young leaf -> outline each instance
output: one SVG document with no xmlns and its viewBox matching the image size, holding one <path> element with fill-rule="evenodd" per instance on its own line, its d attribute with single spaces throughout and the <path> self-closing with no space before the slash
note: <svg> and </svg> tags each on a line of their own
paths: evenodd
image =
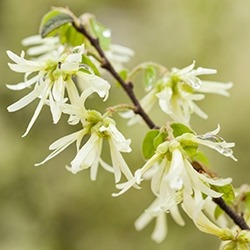
<svg viewBox="0 0 250 250">
<path fill-rule="evenodd" d="M 154 67 L 152 67 L 148 66 L 145 70 L 144 75 L 144 81 L 145 87 L 146 89 L 150 87 L 152 85 L 153 85 L 154 82 L 156 78 L 156 71 Z"/>
<path fill-rule="evenodd" d="M 189 157 L 193 157 L 193 156 L 197 155 L 198 145 L 198 144 L 191 141 L 186 141 L 184 146 L 183 144 L 182 146 L 183 148 L 188 155 Z"/>
<path fill-rule="evenodd" d="M 230 184 L 228 184 L 224 186 L 212 186 L 214 190 L 218 192 L 223 194 L 223 196 L 222 196 L 225 202 L 229 204 L 233 204 L 233 203 L 235 199 L 235 193 L 232 185 Z"/>
<path fill-rule="evenodd" d="M 90 19 L 90 23 L 92 31 L 94 34 L 99 40 L 101 46 L 104 50 L 108 50 L 111 40 L 111 33 L 110 29 L 109 29 L 100 23 L 98 22 L 93 18 L 94 19 Z"/>
<path fill-rule="evenodd" d="M 210 165 L 209 164 L 208 158 L 207 157 L 203 152 L 199 151 L 194 155 L 192 157 L 191 155 L 192 161 L 196 161 L 201 163 L 205 165 L 206 166 Z"/>
<path fill-rule="evenodd" d="M 160 133 L 159 130 L 150 130 L 146 135 L 143 141 L 142 148 L 142 152 L 145 159 L 149 159 L 150 158 L 154 155 L 155 151 L 154 142 L 155 139 L 159 134 Z"/>
<path fill-rule="evenodd" d="M 179 123 L 173 123 L 170 125 L 173 130 L 173 134 L 175 138 L 176 137 L 181 136 L 181 135 L 186 133 L 190 133 L 194 134 L 194 132 L 188 127 L 183 124 Z"/>
<path fill-rule="evenodd" d="M 100 76 L 100 72 L 99 71 L 95 65 L 90 59 L 88 56 L 84 55 L 82 57 L 82 63 L 90 67 L 93 71 L 95 75 Z"/>
<path fill-rule="evenodd" d="M 122 69 L 119 73 L 120 77 L 125 81 L 126 81 L 128 74 L 129 70 L 128 72 L 128 69 Z"/>
<path fill-rule="evenodd" d="M 78 46 L 84 43 L 86 44 L 86 38 L 80 33 L 75 29 L 71 23 L 67 23 L 60 27 L 57 31 L 57 33 L 60 38 L 61 43 L 69 45 L 73 47 Z"/>
<path fill-rule="evenodd" d="M 220 215 L 222 215 L 224 211 L 217 205 L 215 209 L 214 214 L 215 219 L 218 219 Z"/>
<path fill-rule="evenodd" d="M 40 33 L 43 38 L 47 36 L 53 31 L 54 31 L 67 23 L 71 23 L 73 21 L 73 17 L 65 12 L 58 9 L 55 9 L 46 14 L 43 18 L 40 27 Z"/>
<path fill-rule="evenodd" d="M 153 141 L 153 145 L 155 150 L 159 145 L 165 141 L 166 141 L 167 136 L 168 136 L 167 132 L 160 132 L 155 138 Z"/>
<path fill-rule="evenodd" d="M 247 209 L 250 210 L 250 192 L 249 192 L 245 194 L 244 202 L 246 206 Z"/>
</svg>

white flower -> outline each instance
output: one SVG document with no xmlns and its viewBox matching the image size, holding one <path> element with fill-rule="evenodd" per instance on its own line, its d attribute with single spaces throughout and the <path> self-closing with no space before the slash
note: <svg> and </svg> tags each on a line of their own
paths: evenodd
<svg viewBox="0 0 250 250">
<path fill-rule="evenodd" d="M 35 35 L 26 38 L 22 40 L 22 45 L 27 46 L 31 46 L 31 47 L 27 49 L 27 54 L 39 61 L 56 57 L 58 57 L 65 51 L 65 47 L 60 43 L 59 37 L 49 37 L 43 38 L 39 35 Z"/>
<path fill-rule="evenodd" d="M 148 93 L 144 96 L 140 102 L 141 105 L 146 113 L 149 113 L 157 101 L 156 93 L 157 95 L 157 93 L 155 89 L 154 89 Z M 139 122 L 143 123 L 142 117 L 137 114 L 134 113 L 134 111 L 130 110 L 123 112 L 120 113 L 120 116 L 126 119 L 129 119 L 128 123 L 129 127 L 131 125 L 133 125 Z"/>
<path fill-rule="evenodd" d="M 213 234 L 221 232 L 218 226 L 214 225 L 201 211 L 207 207 L 207 203 L 209 199 L 221 197 L 222 193 L 215 191 L 213 187 L 221 187 L 231 183 L 231 178 L 223 179 L 211 177 L 206 173 L 196 171 L 192 165 L 192 157 L 198 153 L 198 144 L 206 145 L 203 141 L 200 144 L 200 140 L 220 138 L 220 140 L 215 140 L 207 145 L 211 148 L 234 159 L 231 151 L 225 154 L 224 152 L 229 150 L 234 144 L 230 143 L 226 143 L 223 139 L 217 136 L 218 130 L 207 133 L 204 135 L 196 135 L 183 125 L 174 123 L 169 125 L 171 127 L 166 127 L 167 139 L 159 144 L 151 158 L 146 162 L 142 168 L 135 171 L 134 178 L 124 183 L 117 184 L 116 187 L 121 190 L 119 193 L 113 194 L 113 196 L 121 195 L 134 185 L 139 185 L 144 179 L 151 180 L 151 189 L 156 197 L 156 201 L 143 214 L 136 223 L 136 229 L 143 229 L 152 219 L 156 217 L 161 226 L 156 226 L 155 233 L 157 236 L 152 237 L 157 241 L 162 241 L 166 234 L 166 230 L 162 222 L 165 217 L 164 213 L 169 213 L 179 225 L 184 225 L 184 221 L 181 216 L 177 207 L 181 203 L 185 211 L 189 215 L 200 230 L 205 231 L 208 224 L 207 233 L 212 232 L 212 230 L 218 230 Z M 163 231 L 159 233 L 160 227 Z"/>
<path fill-rule="evenodd" d="M 191 198 L 193 197 L 185 197 L 185 202 L 182 203 L 182 207 L 186 213 L 193 221 L 199 230 L 206 233 L 210 234 L 215 235 L 221 238 L 224 234 L 224 230 L 222 229 L 207 218 L 207 217 L 200 209 L 197 213 L 196 208 L 195 210 L 197 204 L 196 203 L 194 199 Z"/>
<path fill-rule="evenodd" d="M 82 170 L 90 168 L 90 174 L 91 180 L 96 180 L 99 164 L 107 171 L 114 173 L 115 181 L 116 182 L 120 181 L 122 174 L 129 180 L 130 180 L 134 177 L 122 156 L 121 152 L 129 152 L 131 151 L 129 139 L 125 139 L 121 132 L 116 128 L 115 123 L 111 118 L 102 116 L 97 111 L 90 111 L 82 110 L 84 112 L 80 118 L 82 122 L 83 128 L 79 131 L 61 138 L 50 145 L 49 149 L 54 151 L 44 160 L 36 166 L 43 164 L 60 153 L 73 143 L 76 142 L 77 152 L 74 158 L 71 162 L 68 170 L 75 174 Z M 104 140 L 108 141 L 110 148 L 110 153 L 112 164 L 106 164 L 101 157 L 102 149 Z M 82 140 L 86 135 L 90 135 L 88 141 L 82 145 Z"/>
<path fill-rule="evenodd" d="M 107 57 L 111 62 L 114 66 L 117 71 L 119 71 L 123 69 L 123 64 L 129 62 L 131 58 L 132 57 L 134 56 L 134 52 L 132 49 L 119 45 L 114 44 L 110 44 L 109 49 L 105 51 L 105 53 Z"/>
<path fill-rule="evenodd" d="M 225 96 L 229 95 L 227 91 L 232 87 L 232 83 L 222 83 L 210 81 L 204 81 L 199 78 L 200 75 L 206 75 L 215 74 L 216 70 L 213 69 L 201 68 L 194 69 L 195 63 L 195 62 L 183 69 L 174 68 L 168 72 L 153 85 L 146 89 L 148 92 L 146 96 L 140 102 L 143 109 L 146 109 L 148 113 L 157 101 L 157 100 L 162 111 L 171 117 L 174 121 L 183 123 L 188 125 L 192 114 L 196 114 L 205 119 L 207 118 L 207 114 L 200 109 L 195 102 L 204 99 L 206 93 L 219 94 Z M 124 117 L 131 119 L 129 124 L 133 124 L 139 120 L 137 117 L 135 120 L 136 115 L 131 112 L 125 113 Z"/>
<path fill-rule="evenodd" d="M 213 130 L 215 131 L 208 132 L 203 135 L 200 135 L 196 136 L 196 142 L 202 145 L 204 145 L 213 149 L 217 151 L 227 157 L 229 157 L 236 161 L 238 160 L 233 156 L 233 152 L 231 148 L 235 146 L 235 143 L 228 143 L 222 138 L 216 135 L 218 134 L 220 130 L 220 126 L 218 125 L 217 129 Z"/>
<path fill-rule="evenodd" d="M 154 230 L 151 236 L 153 240 L 159 243 L 163 241 L 167 235 L 167 214 L 164 210 L 160 209 L 159 210 L 160 204 L 159 198 L 156 198 L 153 202 L 139 217 L 135 222 L 135 228 L 139 231 L 143 229 L 155 218 L 156 222 Z M 179 210 L 177 206 L 173 206 L 169 211 L 169 213 L 177 224 L 181 226 L 182 226 L 186 225 L 183 219 L 180 214 Z"/>
<path fill-rule="evenodd" d="M 82 65 L 81 62 L 84 48 L 81 46 L 73 49 L 72 53 L 68 54 L 63 54 L 58 58 L 49 59 L 40 61 L 32 61 L 24 59 L 24 53 L 23 51 L 20 57 L 16 55 L 11 51 L 7 51 L 8 56 L 16 63 L 9 63 L 9 67 L 14 71 L 22 73 L 25 73 L 25 77 L 24 81 L 15 85 L 7 85 L 7 87 L 13 90 L 20 90 L 31 87 L 34 84 L 34 89 L 27 95 L 8 107 L 8 112 L 13 112 L 23 108 L 36 99 L 40 100 L 38 105 L 25 133 L 25 137 L 33 125 L 42 109 L 45 104 L 49 104 L 54 123 L 58 122 L 62 113 L 61 107 L 67 102 L 67 98 L 73 104 L 79 104 L 79 94 L 76 85 L 72 79 L 74 76 L 78 76 L 86 85 L 86 89 L 84 89 L 84 101 L 92 92 L 97 92 L 100 97 L 107 98 L 110 86 L 108 82 L 97 76 L 90 73 L 81 72 Z M 65 88 L 67 92 L 68 98 L 65 95 Z"/>
</svg>

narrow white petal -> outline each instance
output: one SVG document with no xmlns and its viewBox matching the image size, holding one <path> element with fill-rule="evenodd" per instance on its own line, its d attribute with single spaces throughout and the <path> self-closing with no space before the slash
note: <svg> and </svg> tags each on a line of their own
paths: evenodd
<svg viewBox="0 0 250 250">
<path fill-rule="evenodd" d="M 145 228 L 154 218 L 153 214 L 149 211 L 155 210 L 155 208 L 159 206 L 159 200 L 156 198 L 153 202 L 140 216 L 135 222 L 134 224 L 136 229 L 137 230 L 139 231 Z"/>
<path fill-rule="evenodd" d="M 95 181 L 97 177 L 98 168 L 99 164 L 100 155 L 102 151 L 102 142 L 104 142 L 100 139 L 99 139 L 96 144 L 95 148 L 92 150 L 95 152 L 93 152 L 95 159 L 93 163 L 92 164 L 90 171 L 90 177 L 92 181 Z"/>
<path fill-rule="evenodd" d="M 76 141 L 79 137 L 81 141 L 82 137 L 87 133 L 83 130 L 79 130 L 81 131 L 78 131 L 74 133 L 67 135 L 57 140 L 49 146 L 50 151 L 51 150 L 55 150 L 59 148 L 66 146 L 64 145 L 69 145 L 75 141 Z"/>
<path fill-rule="evenodd" d="M 172 206 L 174 207 L 170 208 L 170 213 L 172 217 L 177 224 L 181 226 L 184 226 L 185 224 L 185 222 L 181 215 L 179 211 L 178 206 Z"/>
<path fill-rule="evenodd" d="M 155 242 L 160 243 L 166 238 L 167 232 L 166 218 L 166 214 L 163 212 L 161 212 L 156 218 L 156 224 L 154 230 L 152 234 L 152 238 Z"/>
<path fill-rule="evenodd" d="M 107 171 L 111 173 L 114 173 L 114 171 L 113 167 L 108 164 L 105 162 L 100 158 L 100 165 Z"/>
<path fill-rule="evenodd" d="M 121 190 L 120 192 L 116 193 L 112 193 L 112 196 L 115 197 L 119 196 L 123 194 L 129 190 L 132 186 L 137 189 L 138 189 L 142 188 L 137 185 L 136 184 L 136 179 L 134 178 L 127 181 L 127 182 L 116 184 L 116 188 Z"/>
<path fill-rule="evenodd" d="M 43 164 L 56 156 L 63 151 L 76 140 L 80 131 L 79 131 L 75 133 L 74 133 L 59 139 L 60 140 L 55 141 L 54 143 L 50 145 L 49 149 L 51 150 L 55 149 L 52 153 L 45 158 L 42 162 L 35 164 L 35 166 L 39 166 Z"/>
<path fill-rule="evenodd" d="M 28 94 L 13 104 L 11 105 L 7 108 L 9 112 L 14 112 L 21 109 L 29 104 L 33 101 L 38 97 L 38 94 L 36 90 L 34 90 Z"/>
<path fill-rule="evenodd" d="M 204 214 L 205 213 L 200 212 L 194 221 L 195 224 L 200 231 L 210 234 L 219 236 L 219 237 L 223 234 L 223 230 L 209 220 Z M 196 205 L 194 201 L 191 197 L 186 197 L 185 202 L 182 203 L 182 207 L 183 209 L 190 218 L 193 219 L 193 214 L 195 211 L 195 207 Z"/>
<path fill-rule="evenodd" d="M 187 160 L 185 165 L 187 170 L 189 177 L 193 185 L 193 189 L 195 189 L 199 190 L 203 193 L 211 197 L 221 197 L 223 194 L 217 192 L 213 190 L 203 182 L 203 181 L 200 177 L 201 173 L 200 175 L 196 170 L 194 170 L 191 164 L 190 164 Z"/>
<path fill-rule="evenodd" d="M 32 117 L 30 122 L 29 123 L 27 128 L 25 132 L 22 136 L 23 137 L 25 137 L 27 135 L 34 124 L 40 113 L 44 104 L 44 100 L 43 99 L 41 100 L 40 101 Z"/>
<path fill-rule="evenodd" d="M 75 158 L 72 160 L 71 165 L 71 170 L 73 173 L 77 173 L 79 171 L 83 168 L 90 167 L 93 162 L 97 156 L 96 154 L 98 153 L 99 154 L 97 151 L 95 155 L 92 153 L 96 151 L 92 151 L 94 150 L 97 144 L 100 139 L 97 134 L 92 134 L 90 138 L 85 144 L 78 152 Z"/>
<path fill-rule="evenodd" d="M 133 178 L 133 176 L 127 164 L 121 154 L 117 149 L 112 139 L 109 140 L 111 158 L 112 160 L 112 164 L 114 168 L 115 182 L 119 182 L 121 177 L 121 171 L 125 176 L 128 180 L 129 180 Z"/>
<path fill-rule="evenodd" d="M 193 69 L 195 66 L 195 61 L 192 61 L 194 62 L 190 65 L 180 70 L 175 68 L 171 69 L 174 71 L 176 71 L 180 74 L 177 75 L 181 75 L 186 74 L 193 70 Z"/>
<path fill-rule="evenodd" d="M 65 84 L 62 76 L 60 76 L 55 82 L 54 80 L 52 91 L 53 97 L 56 102 L 61 102 L 63 100 L 64 96 Z"/>
<path fill-rule="evenodd" d="M 78 105 L 79 103 L 80 98 L 79 93 L 75 84 L 72 80 L 71 78 L 67 81 L 66 82 L 66 87 L 70 102 L 72 103 L 70 104 Z"/>
<path fill-rule="evenodd" d="M 39 75 L 37 75 L 32 78 L 24 82 L 19 83 L 14 85 L 10 85 L 8 84 L 6 85 L 9 89 L 14 90 L 21 90 L 29 87 L 33 84 L 37 82 L 39 78 Z"/>
</svg>

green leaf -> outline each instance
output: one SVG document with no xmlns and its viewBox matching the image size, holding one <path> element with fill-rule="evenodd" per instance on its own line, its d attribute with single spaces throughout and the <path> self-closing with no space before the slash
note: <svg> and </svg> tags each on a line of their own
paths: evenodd
<svg viewBox="0 0 250 250">
<path fill-rule="evenodd" d="M 217 205 L 215 209 L 214 214 L 215 219 L 218 219 L 220 215 L 222 215 L 224 211 Z"/>
<path fill-rule="evenodd" d="M 40 33 L 43 38 L 49 35 L 49 34 L 57 29 L 63 25 L 70 23 L 73 21 L 73 17 L 69 14 L 67 14 L 67 13 L 57 9 L 55 9 L 46 14 L 43 18 L 40 27 Z"/>
<path fill-rule="evenodd" d="M 197 155 L 198 145 L 199 144 L 192 142 L 194 141 L 185 141 L 185 145 L 182 144 L 182 147 L 188 155 L 188 156 L 192 158 L 193 156 Z"/>
<path fill-rule="evenodd" d="M 95 65 L 88 56 L 84 55 L 82 57 L 82 63 L 90 67 L 93 71 L 95 75 L 100 76 L 100 72 L 99 71 Z"/>
<path fill-rule="evenodd" d="M 85 45 L 86 41 L 86 38 L 80 33 L 75 29 L 71 23 L 68 23 L 62 26 L 57 30 L 57 34 L 60 38 L 61 43 L 69 45 L 73 47 L 78 46 L 84 43 Z"/>
<path fill-rule="evenodd" d="M 235 199 L 235 193 L 232 185 L 230 184 L 220 187 L 221 186 L 215 186 L 211 185 L 213 189 L 214 190 L 220 193 L 223 193 L 223 195 L 222 197 L 225 202 L 230 205 L 232 205 Z M 218 205 L 215 210 L 214 215 L 216 219 L 224 212 Z"/>
<path fill-rule="evenodd" d="M 90 24 L 92 31 L 94 34 L 99 40 L 101 46 L 104 50 L 108 50 L 110 45 L 111 39 L 111 33 L 110 29 L 109 29 L 100 23 L 98 22 L 93 18 L 94 19 L 90 19 Z"/>
<path fill-rule="evenodd" d="M 187 133 L 191 133 L 194 134 L 194 133 L 190 128 L 183 124 L 179 123 L 173 123 L 170 125 L 173 130 L 173 134 L 175 138 L 182 135 L 183 134 Z"/>
<path fill-rule="evenodd" d="M 155 138 L 153 141 L 154 150 L 155 148 L 156 150 L 158 146 L 165 141 L 166 141 L 166 139 L 168 135 L 168 133 L 164 131 L 165 132 L 160 132 Z"/>
<path fill-rule="evenodd" d="M 147 88 L 153 85 L 155 81 L 156 77 L 156 72 L 155 68 L 151 66 L 152 67 L 148 66 L 145 70 L 144 75 L 144 83 L 146 88 Z"/>
<path fill-rule="evenodd" d="M 244 202 L 246 206 L 247 209 L 250 210 L 250 192 L 246 193 L 245 192 L 245 197 Z"/>
<path fill-rule="evenodd" d="M 127 80 L 128 72 L 129 72 L 128 69 L 123 69 L 119 72 L 119 76 L 125 81 Z"/>
<path fill-rule="evenodd" d="M 150 130 L 146 135 L 143 141 L 142 148 L 142 152 L 145 159 L 149 159 L 150 158 L 154 155 L 155 151 L 154 142 L 155 139 L 159 134 L 160 133 L 159 130 Z"/>
<path fill-rule="evenodd" d="M 224 186 L 217 186 L 211 185 L 214 191 L 215 190 L 217 192 L 222 193 L 223 195 L 222 197 L 227 204 L 233 204 L 233 203 L 235 199 L 235 193 L 232 185 L 230 184 L 228 184 Z"/>
<path fill-rule="evenodd" d="M 208 158 L 206 156 L 203 152 L 199 151 L 194 155 L 192 157 L 191 155 L 192 161 L 196 161 L 201 163 L 205 165 L 206 166 L 210 165 L 209 164 Z"/>
</svg>

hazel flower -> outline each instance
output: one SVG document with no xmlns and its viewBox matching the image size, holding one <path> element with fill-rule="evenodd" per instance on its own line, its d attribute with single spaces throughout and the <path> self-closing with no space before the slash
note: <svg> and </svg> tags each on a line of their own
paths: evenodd
<svg viewBox="0 0 250 250">
<path fill-rule="evenodd" d="M 75 174 L 82 170 L 89 169 L 90 167 L 90 176 L 91 180 L 96 180 L 99 165 L 103 167 L 106 170 L 113 173 L 115 178 L 115 182 L 119 182 L 121 178 L 122 174 L 130 181 L 133 177 L 133 176 L 121 153 L 129 153 L 131 150 L 130 143 L 130 139 L 125 139 L 121 132 L 116 127 L 115 121 L 110 118 L 102 115 L 96 111 L 86 111 L 84 108 L 80 117 L 83 128 L 77 132 L 68 135 L 61 138 L 50 145 L 49 149 L 54 151 L 40 163 L 36 164 L 37 166 L 43 164 L 56 156 L 73 143 L 76 143 L 77 152 L 74 158 L 71 162 L 68 170 Z M 103 143 L 105 139 L 109 145 L 112 164 L 107 163 L 101 158 Z M 83 139 L 89 136 L 87 142 L 83 143 Z M 72 112 L 76 111 L 72 108 Z"/>
<path fill-rule="evenodd" d="M 149 111 L 154 105 L 158 102 L 162 111 L 168 115 L 175 121 L 189 125 L 190 119 L 192 114 L 195 114 L 205 119 L 207 118 L 207 114 L 202 111 L 195 102 L 204 99 L 206 93 L 211 93 L 226 96 L 230 95 L 227 91 L 232 87 L 232 83 L 222 83 L 210 81 L 203 81 L 198 76 L 215 74 L 217 70 L 200 67 L 194 70 L 195 65 L 195 61 L 192 64 L 183 69 L 174 68 L 145 90 L 148 91 L 147 95 L 141 100 L 141 106 Z M 130 125 L 140 120 L 137 116 L 130 111 L 122 116 L 126 118 L 131 118 Z"/>
<path fill-rule="evenodd" d="M 73 78 L 75 76 L 79 77 L 86 86 L 85 92 L 85 98 L 94 92 L 97 92 L 100 97 L 107 98 L 110 86 L 108 82 L 90 72 L 86 74 L 86 70 L 82 73 L 83 64 L 81 63 L 84 50 L 83 46 L 73 48 L 72 53 L 66 53 L 57 58 L 49 59 L 38 61 L 33 61 L 24 59 L 24 52 L 22 52 L 20 57 L 10 51 L 7 51 L 8 56 L 15 62 L 8 65 L 14 72 L 25 73 L 24 81 L 15 85 L 7 85 L 7 87 L 13 90 L 20 90 L 34 86 L 34 89 L 28 94 L 15 103 L 8 107 L 8 112 L 13 112 L 21 109 L 37 99 L 39 99 L 38 105 L 24 135 L 23 136 L 27 135 L 40 113 L 44 105 L 49 105 L 53 120 L 56 124 L 60 119 L 62 113 L 61 108 L 68 100 L 73 104 L 79 102 L 79 93 Z"/>
</svg>

